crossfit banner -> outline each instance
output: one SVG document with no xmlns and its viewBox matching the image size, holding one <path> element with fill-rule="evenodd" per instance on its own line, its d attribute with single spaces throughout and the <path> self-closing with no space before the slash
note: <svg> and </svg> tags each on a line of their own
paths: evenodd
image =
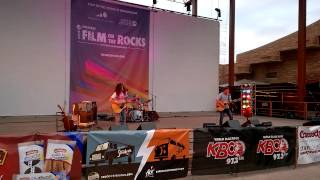
<svg viewBox="0 0 320 180">
<path fill-rule="evenodd" d="M 81 179 L 81 173 L 82 165 L 81 167 L 83 147 L 83 138 L 82 134 L 76 133 L 60 133 L 58 134 L 52 134 L 44 135 L 44 134 L 24 136 L 0 136 L 0 179 L 11 179 L 16 180 L 35 179 L 52 180 Z"/>
<path fill-rule="evenodd" d="M 300 164 L 307 164 L 320 161 L 320 126 L 316 126 L 306 127 L 301 126 L 299 127 L 298 128 L 298 143 L 299 147 L 298 152 L 298 159 L 297 163 Z"/>
<path fill-rule="evenodd" d="M 194 134 L 194 153 L 192 165 L 192 175 L 201 175 L 218 174 L 234 172 L 235 173 L 239 172 L 256 170 L 293 165 L 294 163 L 296 142 L 296 128 L 286 127 L 277 127 L 273 128 L 245 128 L 237 129 L 225 128 L 195 129 Z"/>
<path fill-rule="evenodd" d="M 164 130 L 138 131 L 104 131 L 90 132 L 88 136 L 87 147 L 87 179 L 161 179 L 173 179 L 187 176 L 188 171 L 189 149 L 189 130 L 183 129 Z"/>
<path fill-rule="evenodd" d="M 97 101 L 99 112 L 110 112 L 111 108 L 108 101 L 117 83 L 121 82 L 125 84 L 131 94 L 135 94 L 143 98 L 148 97 L 149 51 L 149 11 L 142 9 L 121 5 L 117 3 L 112 3 L 96 0 L 72 0 L 71 9 L 71 36 L 70 91 L 70 104 L 84 100 Z"/>
</svg>

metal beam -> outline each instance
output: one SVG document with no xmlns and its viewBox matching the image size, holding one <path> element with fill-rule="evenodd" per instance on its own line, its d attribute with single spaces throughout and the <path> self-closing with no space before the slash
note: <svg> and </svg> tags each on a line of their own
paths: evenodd
<svg viewBox="0 0 320 180">
<path fill-rule="evenodd" d="M 234 86 L 234 59 L 235 53 L 234 49 L 235 29 L 235 0 L 230 0 L 230 7 L 229 24 L 229 86 Z"/>
<path fill-rule="evenodd" d="M 306 0 L 299 0 L 299 5 L 298 30 L 298 43 L 297 62 L 297 84 L 298 90 L 297 94 L 299 99 L 299 101 L 304 101 L 305 94 L 306 90 L 305 91 L 306 75 Z"/>
<path fill-rule="evenodd" d="M 197 17 L 198 13 L 197 14 L 198 4 L 197 0 L 192 0 L 192 16 L 193 16 Z"/>
</svg>

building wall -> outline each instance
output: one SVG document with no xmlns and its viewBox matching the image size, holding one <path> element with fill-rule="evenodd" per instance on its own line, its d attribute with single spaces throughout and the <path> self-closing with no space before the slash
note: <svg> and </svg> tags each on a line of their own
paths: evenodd
<svg viewBox="0 0 320 180">
<path fill-rule="evenodd" d="M 237 63 L 239 64 L 243 64 L 260 63 L 272 61 L 276 60 L 280 60 L 280 53 L 278 53 L 282 50 L 292 49 L 297 48 L 298 36 L 297 32 L 296 32 L 289 35 L 272 42 L 265 45 L 257 48 L 237 55 Z M 320 20 L 319 20 L 314 23 L 310 25 L 307 27 L 306 38 L 306 45 L 309 46 L 319 45 L 320 27 Z"/>
<path fill-rule="evenodd" d="M 258 81 L 266 82 L 271 83 L 284 83 L 288 82 L 291 83 L 296 83 L 297 67 L 296 62 L 296 51 L 289 51 L 281 54 L 282 62 L 264 63 L 252 65 L 252 70 L 253 72 L 250 79 Z M 306 63 L 307 69 L 307 82 L 318 81 L 320 80 L 320 50 L 308 50 L 307 53 L 307 65 Z M 267 78 L 266 75 L 267 73 L 277 72 L 277 77 L 273 78 Z"/>
<path fill-rule="evenodd" d="M 307 64 L 307 77 L 308 81 L 320 81 L 320 50 L 309 50 L 307 54 L 308 59 Z"/>
<path fill-rule="evenodd" d="M 223 84 L 228 83 L 228 73 L 229 75 L 228 71 L 229 70 L 228 68 L 228 64 L 224 65 L 219 65 L 219 84 Z"/>
<path fill-rule="evenodd" d="M 247 79 L 271 83 L 296 83 L 297 67 L 296 62 L 297 54 L 298 34 L 296 32 L 257 48 L 237 55 L 237 62 L 235 65 L 236 80 Z M 307 75 L 306 80 L 309 82 L 320 80 L 320 19 L 307 27 L 306 37 L 307 55 Z M 222 72 L 229 68 L 225 66 L 221 67 L 219 75 L 221 84 L 227 80 L 227 75 Z M 277 77 L 270 78 L 266 77 L 266 73 L 277 73 Z"/>
</svg>

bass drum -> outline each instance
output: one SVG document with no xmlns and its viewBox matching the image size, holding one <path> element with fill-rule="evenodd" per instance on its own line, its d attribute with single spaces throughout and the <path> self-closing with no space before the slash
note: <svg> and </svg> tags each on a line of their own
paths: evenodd
<svg viewBox="0 0 320 180">
<path fill-rule="evenodd" d="M 159 116 L 157 112 L 155 111 L 144 111 L 143 116 L 144 114 L 144 121 L 157 121 L 159 118 Z"/>
<path fill-rule="evenodd" d="M 129 112 L 129 116 L 128 120 L 132 122 L 143 121 L 143 112 L 139 110 L 132 110 Z"/>
</svg>

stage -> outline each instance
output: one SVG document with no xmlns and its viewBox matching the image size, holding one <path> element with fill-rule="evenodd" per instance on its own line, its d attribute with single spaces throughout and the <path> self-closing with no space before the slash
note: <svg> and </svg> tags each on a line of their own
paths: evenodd
<svg viewBox="0 0 320 180">
<path fill-rule="evenodd" d="M 20 135 L 33 133 L 37 132 L 42 133 L 49 133 L 56 132 L 56 116 L 8 116 L 6 117 L 0 117 L 0 134 L 5 135 Z M 203 123 L 219 123 L 219 114 L 215 112 L 184 112 L 182 113 L 160 113 L 160 117 L 158 121 L 155 121 L 157 128 L 201 128 Z M 297 126 L 301 125 L 307 121 L 301 120 L 287 119 L 266 117 L 262 116 L 258 116 L 257 119 L 261 122 L 267 121 L 271 121 L 274 126 Z M 107 130 L 115 122 L 109 121 L 98 121 L 98 124 L 91 130 Z M 142 123 L 140 122 L 136 123 L 127 123 L 130 130 L 135 130 Z M 244 117 L 239 116 L 235 115 L 233 119 L 238 120 L 242 123 L 246 122 L 245 121 Z M 62 126 L 58 129 L 63 130 Z M 225 117 L 225 121 L 229 118 Z"/>
</svg>

